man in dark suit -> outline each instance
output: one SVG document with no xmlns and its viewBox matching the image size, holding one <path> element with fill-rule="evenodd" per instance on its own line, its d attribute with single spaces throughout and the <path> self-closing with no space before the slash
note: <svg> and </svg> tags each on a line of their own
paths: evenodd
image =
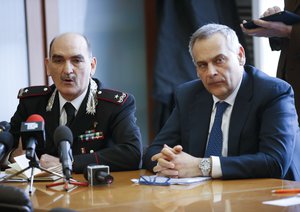
<svg viewBox="0 0 300 212">
<path fill-rule="evenodd" d="M 149 147 L 144 157 L 144 166 L 160 175 L 178 177 L 210 176 L 214 178 L 230 179 L 243 178 L 282 178 L 300 180 L 299 170 L 300 166 L 299 151 L 299 132 L 296 112 L 294 102 L 293 90 L 289 84 L 279 79 L 271 77 L 251 66 L 244 66 L 246 59 L 244 49 L 240 44 L 234 31 L 227 26 L 216 24 L 208 24 L 200 28 L 192 35 L 189 46 L 199 80 L 190 81 L 179 86 L 175 94 L 175 107 L 170 117 L 154 141 Z M 221 119 L 221 135 L 215 137 L 213 130 L 215 123 L 216 105 L 226 102 L 227 107 Z M 221 142 L 212 147 L 210 146 L 221 138 Z"/>
<path fill-rule="evenodd" d="M 75 172 L 82 173 L 85 167 L 90 164 L 109 165 L 111 171 L 134 170 L 140 168 L 142 151 L 141 137 L 139 128 L 136 124 L 135 111 L 135 101 L 132 95 L 122 92 L 105 89 L 102 88 L 100 82 L 92 77 L 96 69 L 96 58 L 92 56 L 91 48 L 87 39 L 83 35 L 72 33 L 65 33 L 53 39 L 50 45 L 49 57 L 45 61 L 47 71 L 47 75 L 51 77 L 54 82 L 53 86 L 35 86 L 21 89 L 18 96 L 20 100 L 17 110 L 11 120 L 11 131 L 17 145 L 19 142 L 21 122 L 25 122 L 30 115 L 35 114 L 41 115 L 45 121 L 45 130 L 46 138 L 45 149 L 36 149 L 37 156 L 40 157 L 41 166 L 47 168 L 59 164 L 58 150 L 54 145 L 53 138 L 53 134 L 56 128 L 60 125 L 65 125 L 67 121 L 67 116 L 64 104 L 69 101 L 75 109 L 75 117 L 72 122 L 67 124 L 73 133 L 74 139 L 72 149 L 74 158 L 73 169 Z"/>
</svg>

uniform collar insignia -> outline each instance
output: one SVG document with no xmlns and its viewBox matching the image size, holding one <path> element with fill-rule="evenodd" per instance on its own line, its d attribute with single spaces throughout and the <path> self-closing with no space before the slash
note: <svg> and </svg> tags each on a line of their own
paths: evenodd
<svg viewBox="0 0 300 212">
<path fill-rule="evenodd" d="M 96 107 L 98 103 L 97 96 L 97 91 L 98 87 L 96 82 L 92 79 L 90 79 L 90 87 L 89 91 L 87 104 L 86 107 L 86 114 L 90 114 L 94 115 L 96 112 Z M 57 89 L 55 89 L 53 93 L 49 99 L 48 102 L 46 109 L 47 112 L 50 112 L 52 109 L 54 102 L 55 97 L 57 93 Z"/>
</svg>

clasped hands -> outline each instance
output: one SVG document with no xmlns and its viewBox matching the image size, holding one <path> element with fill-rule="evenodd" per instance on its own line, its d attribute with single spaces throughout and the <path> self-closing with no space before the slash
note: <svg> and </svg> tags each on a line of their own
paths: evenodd
<svg viewBox="0 0 300 212">
<path fill-rule="evenodd" d="M 153 161 L 157 161 L 157 165 L 153 168 L 153 171 L 157 173 L 157 175 L 161 176 L 165 176 L 174 178 L 193 177 L 197 176 L 201 176 L 201 173 L 199 168 L 200 158 L 195 157 L 188 154 L 183 151 L 183 147 L 180 145 L 178 145 L 172 148 L 165 144 L 163 148 L 160 153 L 153 155 L 151 159 Z"/>
</svg>

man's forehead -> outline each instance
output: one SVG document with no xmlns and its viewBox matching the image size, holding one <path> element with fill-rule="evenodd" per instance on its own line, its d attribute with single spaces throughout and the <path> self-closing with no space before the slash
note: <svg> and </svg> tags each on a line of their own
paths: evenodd
<svg viewBox="0 0 300 212">
<path fill-rule="evenodd" d="M 54 55 L 66 55 L 70 56 L 75 55 L 83 55 L 88 54 L 88 48 L 85 41 L 80 39 L 58 39 L 60 40 L 55 40 L 55 41 L 52 46 L 52 49 L 51 54 Z"/>
</svg>

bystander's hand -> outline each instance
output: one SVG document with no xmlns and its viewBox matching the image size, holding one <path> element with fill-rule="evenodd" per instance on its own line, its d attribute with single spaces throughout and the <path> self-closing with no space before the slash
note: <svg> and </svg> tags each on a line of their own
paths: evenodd
<svg viewBox="0 0 300 212">
<path fill-rule="evenodd" d="M 284 24 L 285 23 L 280 22 L 276 22 L 266 21 L 259 19 L 254 19 L 253 22 L 257 25 L 261 27 L 253 29 L 248 29 L 244 28 L 243 24 L 240 24 L 241 27 L 243 32 L 249 35 L 259 37 L 279 37 L 290 38 L 290 35 L 292 30 L 292 26 Z M 276 6 L 268 8 L 263 14 L 262 17 L 268 16 L 272 15 L 281 11 L 281 9 L 277 6 Z M 243 23 L 244 23 L 248 22 L 244 20 Z"/>
<path fill-rule="evenodd" d="M 258 19 L 252 21 L 260 27 L 253 29 L 248 29 L 244 28 L 243 24 L 240 25 L 242 29 L 243 32 L 247 34 L 252 36 L 263 37 L 281 37 L 290 38 L 291 30 L 292 32 L 292 27 L 291 25 L 287 25 L 281 22 L 276 22 L 266 21 Z M 243 21 L 244 24 L 247 21 Z"/>
</svg>

